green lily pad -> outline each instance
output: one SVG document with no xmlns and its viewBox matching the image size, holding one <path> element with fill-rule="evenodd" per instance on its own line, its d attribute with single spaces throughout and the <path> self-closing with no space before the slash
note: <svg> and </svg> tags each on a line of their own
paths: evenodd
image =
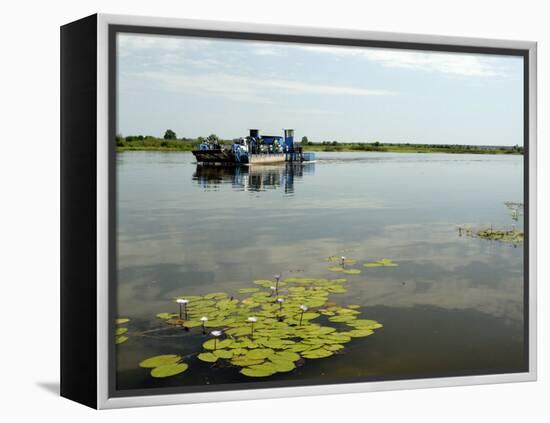
<svg viewBox="0 0 550 423">
<path fill-rule="evenodd" d="M 182 326 L 189 328 L 192 328 L 202 326 L 202 322 L 201 321 L 193 320 L 189 320 L 182 323 Z"/>
<path fill-rule="evenodd" d="M 157 378 L 163 378 L 173 376 L 181 373 L 187 370 L 189 366 L 185 363 L 180 363 L 176 364 L 169 364 L 156 367 L 151 371 L 151 376 Z"/>
<path fill-rule="evenodd" d="M 116 324 L 119 325 L 124 324 L 129 322 L 131 320 L 128 318 L 117 318 L 115 321 Z"/>
<path fill-rule="evenodd" d="M 359 329 L 376 329 L 381 328 L 384 326 L 375 320 L 359 319 L 358 320 L 352 321 L 347 324 L 351 326 L 355 327 Z"/>
<path fill-rule="evenodd" d="M 252 377 L 265 377 L 270 376 L 276 373 L 276 369 L 272 364 L 265 364 L 254 365 L 241 369 L 240 373 L 247 376 Z"/>
<path fill-rule="evenodd" d="M 197 358 L 202 361 L 206 362 L 213 363 L 217 361 L 219 357 L 209 352 L 204 353 L 198 354 Z"/>
<path fill-rule="evenodd" d="M 121 327 L 122 328 L 117 328 L 115 332 L 115 335 L 119 336 L 124 334 L 129 331 L 128 330 L 127 328 Z"/>
<path fill-rule="evenodd" d="M 121 344 L 125 342 L 129 339 L 127 336 L 116 336 L 115 340 L 115 344 Z"/>
<path fill-rule="evenodd" d="M 361 273 L 361 270 L 357 269 L 345 269 L 344 268 L 343 273 L 352 275 L 356 275 Z"/>
<path fill-rule="evenodd" d="M 213 354 L 220 358 L 225 359 L 229 359 L 233 357 L 233 351 L 224 349 L 217 349 L 213 351 Z"/>
<path fill-rule="evenodd" d="M 265 361 L 262 359 L 250 359 L 245 356 L 241 356 L 237 357 L 234 357 L 234 358 L 230 360 L 230 363 L 236 366 L 242 367 L 246 367 L 254 365 L 262 364 Z"/>
<path fill-rule="evenodd" d="M 185 299 L 191 302 L 188 304 L 188 306 L 196 301 L 200 300 L 203 298 L 200 296 L 192 296 L 186 295 L 184 296 L 178 296 L 174 297 L 174 301 L 178 300 L 179 299 Z"/>
<path fill-rule="evenodd" d="M 227 296 L 227 294 L 222 292 L 214 292 L 216 293 L 212 293 L 205 295 L 204 296 L 205 299 L 219 299 L 226 298 Z"/>
<path fill-rule="evenodd" d="M 364 264 L 364 267 L 396 267 L 399 265 L 390 259 L 382 259 L 373 262 L 369 262 Z"/>
<path fill-rule="evenodd" d="M 214 339 L 210 339 L 203 343 L 203 347 L 208 350 L 221 349 L 223 349 L 229 347 L 232 343 L 233 342 L 229 339 L 217 340 L 213 338 Z"/>
<path fill-rule="evenodd" d="M 139 366 L 143 368 L 153 368 L 166 365 L 173 364 L 177 363 L 181 358 L 181 356 L 173 354 L 168 354 L 166 355 L 160 355 L 151 357 L 140 362 Z"/>
<path fill-rule="evenodd" d="M 367 329 L 356 329 L 346 332 L 346 334 L 352 337 L 365 337 L 373 334 L 374 332 L 373 330 Z"/>
<path fill-rule="evenodd" d="M 242 288 L 237 291 L 240 293 L 244 293 L 242 294 L 249 293 L 254 293 L 259 292 L 259 288 Z"/>
<path fill-rule="evenodd" d="M 314 359 L 325 358 L 330 356 L 333 355 L 333 352 L 323 348 L 319 348 L 317 349 L 305 351 L 301 356 L 307 359 Z"/>
<path fill-rule="evenodd" d="M 334 272 L 343 272 L 344 270 L 345 269 L 340 266 L 330 266 L 332 267 L 328 267 L 327 270 Z"/>
<path fill-rule="evenodd" d="M 335 316 L 329 317 L 329 321 L 337 323 L 349 322 L 349 321 L 357 319 L 356 318 L 356 317 L 352 315 L 339 315 Z"/>
<path fill-rule="evenodd" d="M 164 312 L 166 313 L 160 313 L 155 316 L 158 317 L 158 318 L 166 320 L 174 318 L 178 316 L 178 314 L 174 313 L 170 313 Z"/>
<path fill-rule="evenodd" d="M 276 372 L 289 372 L 295 369 L 297 367 L 296 366 L 293 361 L 286 360 L 282 359 L 276 359 L 278 358 L 273 359 L 273 357 L 270 357 L 271 365 L 275 368 Z"/>
<path fill-rule="evenodd" d="M 315 312 L 304 312 L 302 316 L 302 320 L 312 320 L 320 316 L 320 314 Z M 298 315 L 298 319 L 299 321 L 299 317 Z"/>
<path fill-rule="evenodd" d="M 338 344 L 328 344 L 330 345 L 325 345 L 323 348 L 329 351 L 336 351 L 340 350 L 344 348 L 344 345 Z"/>
<path fill-rule="evenodd" d="M 257 285 L 259 285 L 268 288 L 275 285 L 275 282 L 270 280 L 255 280 L 253 283 Z"/>
<path fill-rule="evenodd" d="M 257 348 L 259 349 L 254 349 L 249 351 L 246 355 L 246 358 L 251 359 L 264 359 L 274 354 L 274 350 L 269 348 Z"/>
<path fill-rule="evenodd" d="M 294 352 L 288 351 L 279 351 L 277 352 L 268 358 L 272 361 L 275 360 L 284 360 L 294 362 L 299 360 L 300 359 L 300 355 Z"/>
</svg>

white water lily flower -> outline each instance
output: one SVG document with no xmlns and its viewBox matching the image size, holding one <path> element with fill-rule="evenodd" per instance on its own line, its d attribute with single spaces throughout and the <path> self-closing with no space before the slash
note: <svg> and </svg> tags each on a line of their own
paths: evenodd
<svg viewBox="0 0 550 423">
<path fill-rule="evenodd" d="M 247 320 L 252 323 L 257 322 L 257 318 L 253 316 L 249 317 L 248 318 Z"/>
<path fill-rule="evenodd" d="M 277 302 L 282 303 L 286 300 L 283 298 L 279 298 L 278 297 Z"/>
<path fill-rule="evenodd" d="M 304 310 L 304 312 L 308 310 L 308 307 L 305 305 L 300 305 L 299 307 L 303 312 Z"/>
<path fill-rule="evenodd" d="M 208 321 L 208 317 L 206 316 L 204 316 L 200 318 L 200 321 L 204 322 Z"/>
<path fill-rule="evenodd" d="M 270 290 L 275 291 L 277 288 L 274 286 L 270 286 Z"/>
<path fill-rule="evenodd" d="M 176 302 L 180 304 L 185 304 L 189 303 L 189 300 L 185 299 L 177 299 Z"/>
<path fill-rule="evenodd" d="M 212 336 L 217 337 L 221 336 L 222 332 L 223 331 L 217 330 L 213 330 L 215 331 L 211 331 L 211 335 L 214 335 Z"/>
</svg>

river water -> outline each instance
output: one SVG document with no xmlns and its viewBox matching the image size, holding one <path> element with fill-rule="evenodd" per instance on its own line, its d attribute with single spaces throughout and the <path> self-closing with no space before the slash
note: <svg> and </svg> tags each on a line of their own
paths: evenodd
<svg viewBox="0 0 550 423">
<path fill-rule="evenodd" d="M 191 153 L 127 152 L 117 154 L 117 240 L 118 256 L 117 315 L 130 318 L 128 341 L 117 346 L 117 388 L 121 390 L 149 388 L 182 387 L 187 391 L 238 387 L 253 381 L 258 386 L 309 384 L 524 371 L 523 321 L 523 246 L 459 236 L 457 226 L 522 228 L 522 219 L 514 221 L 504 202 L 523 202 L 523 156 L 499 155 L 407 154 L 377 153 L 317 153 L 317 162 L 309 164 L 231 168 L 197 166 Z M 159 354 L 193 354 L 204 340 L 200 333 L 177 337 L 139 336 L 142 331 L 163 326 L 156 313 L 178 311 L 172 297 L 180 295 L 202 295 L 211 292 L 233 293 L 257 279 L 271 279 L 276 273 L 288 277 L 341 278 L 328 270 L 324 258 L 334 255 L 357 259 L 363 273 L 347 277 L 347 292 L 334 299 L 340 304 L 358 304 L 365 318 L 377 320 L 385 326 L 367 338 L 358 338 L 347 344 L 343 353 L 325 359 L 308 360 L 296 370 L 259 380 L 247 378 L 231 367 L 215 367 L 191 358 L 189 370 L 173 378 L 155 379 L 137 365 L 142 359 Z M 387 257 L 400 264 L 396 267 L 363 268 L 362 263 Z"/>
</svg>

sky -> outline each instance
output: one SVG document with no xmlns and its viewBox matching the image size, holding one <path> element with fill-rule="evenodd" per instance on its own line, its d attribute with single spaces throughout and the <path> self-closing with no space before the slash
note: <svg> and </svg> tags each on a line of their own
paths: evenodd
<svg viewBox="0 0 550 423">
<path fill-rule="evenodd" d="M 193 138 L 215 134 L 226 140 L 248 135 L 248 128 L 257 128 L 265 135 L 282 135 L 282 128 L 294 128 L 297 140 L 306 135 L 310 141 L 371 142 L 490 145 L 523 145 L 523 64 L 522 57 L 320 45 L 118 33 L 117 41 L 117 133 L 124 135 L 145 135 L 162 136 L 169 127 L 180 137 Z"/>
</svg>

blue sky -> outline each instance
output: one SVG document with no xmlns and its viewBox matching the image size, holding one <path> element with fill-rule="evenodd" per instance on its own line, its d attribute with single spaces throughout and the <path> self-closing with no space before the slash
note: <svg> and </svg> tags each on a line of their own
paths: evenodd
<svg viewBox="0 0 550 423">
<path fill-rule="evenodd" d="M 138 134 L 162 136 L 167 128 L 173 129 L 179 137 L 207 136 L 212 133 L 228 139 L 246 135 L 249 128 L 259 128 L 263 134 L 282 134 L 282 128 L 294 128 L 298 139 L 305 135 L 312 141 L 369 142 L 373 141 L 454 144 L 508 145 L 523 144 L 523 66 L 521 58 L 514 57 L 369 48 L 360 48 L 133 34 L 118 34 L 118 93 L 117 132 L 126 135 Z"/>
</svg>

